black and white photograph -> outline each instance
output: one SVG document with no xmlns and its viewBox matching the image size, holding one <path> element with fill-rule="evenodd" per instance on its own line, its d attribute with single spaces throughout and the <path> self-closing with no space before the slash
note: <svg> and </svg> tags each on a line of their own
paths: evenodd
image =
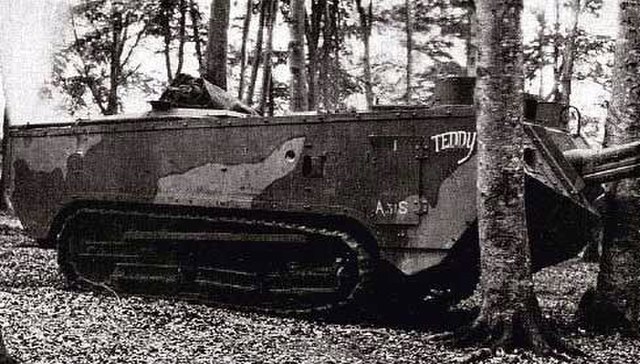
<svg viewBox="0 0 640 364">
<path fill-rule="evenodd" d="M 640 363 L 640 0 L 0 0 L 0 332 L 0 364 L 165 363 L 257 364 Z"/>
</svg>

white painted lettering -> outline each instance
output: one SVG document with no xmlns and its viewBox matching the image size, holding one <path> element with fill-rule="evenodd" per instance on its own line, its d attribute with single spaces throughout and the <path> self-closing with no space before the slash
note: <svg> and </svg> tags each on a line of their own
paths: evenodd
<svg viewBox="0 0 640 364">
<path fill-rule="evenodd" d="M 399 214 L 403 215 L 408 213 L 408 205 L 409 205 L 407 201 L 400 201 L 398 205 L 398 214 Z"/>
<path fill-rule="evenodd" d="M 434 144 L 434 149 L 436 153 L 451 149 L 467 149 L 467 153 L 464 158 L 461 159 L 456 163 L 461 164 L 469 160 L 475 151 L 477 134 L 476 132 L 460 131 L 450 131 L 434 135 L 430 137 Z"/>
<path fill-rule="evenodd" d="M 380 212 L 384 217 L 385 215 L 385 213 L 382 202 L 378 200 L 376 208 L 375 213 L 377 216 Z"/>
</svg>

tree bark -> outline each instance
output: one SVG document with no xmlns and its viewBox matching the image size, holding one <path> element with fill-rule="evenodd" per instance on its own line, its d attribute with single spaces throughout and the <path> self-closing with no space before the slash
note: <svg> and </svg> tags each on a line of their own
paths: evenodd
<svg viewBox="0 0 640 364">
<path fill-rule="evenodd" d="M 192 25 L 193 29 L 193 38 L 196 56 L 198 61 L 199 67 L 200 72 L 203 73 L 203 68 L 204 60 L 203 62 L 202 41 L 199 28 L 201 18 L 199 8 L 195 0 L 190 1 L 189 11 Z"/>
<path fill-rule="evenodd" d="M 252 69 L 245 103 L 251 106 L 253 104 L 253 100 L 259 67 L 262 62 L 262 53 L 265 23 L 268 15 L 270 0 L 261 0 L 260 7 L 259 25 L 256 43 L 254 49 L 254 59 L 252 65 Z"/>
<path fill-rule="evenodd" d="M 269 98 L 271 93 L 273 52 L 273 32 L 274 26 L 277 16 L 277 10 L 278 0 L 265 0 L 269 2 L 268 7 L 268 11 L 266 21 L 267 33 L 266 46 L 263 57 L 263 70 L 261 94 L 260 102 L 258 109 L 264 114 L 267 109 Z"/>
<path fill-rule="evenodd" d="M 475 2 L 470 0 L 467 9 L 467 14 L 469 26 L 469 33 L 466 40 L 466 75 L 469 77 L 476 77 L 477 62 L 478 54 L 477 37 L 478 29 L 478 25 L 475 6 Z"/>
<path fill-rule="evenodd" d="M 240 56 L 240 76 L 238 90 L 238 99 L 242 100 L 244 92 L 245 77 L 247 61 L 247 46 L 251 21 L 253 10 L 253 0 L 247 0 L 245 16 L 243 23 Z"/>
<path fill-rule="evenodd" d="M 476 89 L 477 101 L 478 161 L 477 201 L 480 247 L 481 272 L 480 281 L 483 298 L 480 313 L 462 341 L 486 344 L 508 350 L 518 347 L 530 348 L 537 352 L 548 353 L 552 348 L 542 328 L 542 317 L 533 288 L 531 257 L 526 225 L 524 197 L 524 183 L 523 152 L 525 140 L 521 122 L 523 117 L 523 89 L 524 85 L 521 24 L 522 0 L 487 0 L 478 2 L 477 10 L 479 29 L 479 49 L 478 78 Z"/>
<path fill-rule="evenodd" d="M 412 98 L 412 85 L 413 63 L 412 50 L 413 52 L 413 22 L 411 0 L 405 0 L 406 15 L 406 40 L 407 44 L 406 55 L 406 103 L 410 105 Z"/>
<path fill-rule="evenodd" d="M 607 185 L 603 209 L 604 226 L 603 249 L 596 289 L 587 292 L 581 301 L 578 319 L 588 328 L 598 331 L 620 330 L 635 337 L 639 334 L 640 314 L 640 179 L 627 179 Z M 613 87 L 606 124 L 605 145 L 610 146 L 640 140 L 640 51 L 640 35 L 637 31 L 640 27 L 640 5 L 637 1 L 619 0 L 619 25 L 613 73 Z"/>
<path fill-rule="evenodd" d="M 367 7 L 362 6 L 362 0 L 356 0 L 357 7 L 360 21 L 360 31 L 364 48 L 363 59 L 362 57 L 365 89 L 365 96 L 367 105 L 367 109 L 371 109 L 373 105 L 373 98 L 374 100 L 372 85 L 371 63 L 370 56 L 370 41 L 372 26 L 373 15 L 372 4 L 372 0 L 370 0 Z"/>
<path fill-rule="evenodd" d="M 179 20 L 178 41 L 178 51 L 177 58 L 176 75 L 182 73 L 182 69 L 184 64 L 184 49 L 186 41 L 186 27 L 187 7 L 186 0 L 179 0 L 179 10 L 180 16 Z"/>
<path fill-rule="evenodd" d="M 305 18 L 305 7 L 304 0 L 291 0 L 291 16 L 290 27 L 291 39 L 289 43 L 289 63 L 291 76 L 290 87 L 291 96 L 290 99 L 290 110 L 295 112 L 308 110 L 308 96 L 304 46 L 305 26 L 304 20 Z"/>
<path fill-rule="evenodd" d="M 161 0 L 162 23 L 163 39 L 164 47 L 163 51 L 165 60 L 165 66 L 167 75 L 167 79 L 169 83 L 173 80 L 173 75 L 171 63 L 171 42 L 172 38 L 171 29 L 171 21 L 173 9 L 172 5 L 170 0 Z"/>
<path fill-rule="evenodd" d="M 319 60 L 318 49 L 322 22 L 325 11 L 327 0 L 312 0 L 312 11 L 307 18 L 306 32 L 309 64 L 307 73 L 308 79 L 309 109 L 312 110 L 316 110 L 318 106 L 318 95 L 319 91 L 318 76 L 318 64 Z"/>
<path fill-rule="evenodd" d="M 545 45 L 544 41 L 546 28 L 546 12 L 544 8 L 536 15 L 539 25 L 538 33 L 537 35 L 539 42 L 537 51 L 539 52 L 540 57 L 540 61 L 538 66 L 540 71 L 539 78 L 538 92 L 538 96 L 542 98 L 544 97 L 544 75 L 545 59 L 546 55 L 545 50 Z"/>
<path fill-rule="evenodd" d="M 230 0 L 212 0 L 209 25 L 209 31 L 206 52 L 205 68 L 203 77 L 209 81 L 225 90 L 227 89 L 227 56 L 228 34 L 229 20 Z"/>
<path fill-rule="evenodd" d="M 322 44 L 319 55 L 319 71 L 317 81 L 318 87 L 316 96 L 316 102 L 323 107 L 326 112 L 333 112 L 337 111 L 341 101 L 340 78 L 340 51 L 341 33 L 340 29 L 341 23 L 339 8 L 339 0 L 324 1 L 325 9 L 324 7 L 323 23 L 321 28 L 322 38 Z"/>
<path fill-rule="evenodd" d="M 109 92 L 107 96 L 107 105 L 105 115 L 112 115 L 117 114 L 119 107 L 118 91 L 121 75 L 122 68 L 120 62 L 124 45 L 123 32 L 125 28 L 122 15 L 122 5 L 121 1 L 114 1 L 112 8 L 112 47 L 110 63 L 110 83 Z"/>
<path fill-rule="evenodd" d="M 560 75 L 561 71 L 560 58 L 560 0 L 554 0 L 555 12 L 554 32 L 553 51 L 553 76 L 554 82 L 552 90 L 549 97 L 555 101 L 558 101 L 560 97 Z"/>
<path fill-rule="evenodd" d="M 572 16 L 570 25 L 568 31 L 568 35 L 564 45 L 562 65 L 559 78 L 559 83 L 560 89 L 558 98 L 556 101 L 566 105 L 570 104 L 570 98 L 572 91 L 571 85 L 573 74 L 574 64 L 576 49 L 576 38 L 578 30 L 579 20 L 581 5 L 580 0 L 572 0 L 571 7 Z"/>
</svg>

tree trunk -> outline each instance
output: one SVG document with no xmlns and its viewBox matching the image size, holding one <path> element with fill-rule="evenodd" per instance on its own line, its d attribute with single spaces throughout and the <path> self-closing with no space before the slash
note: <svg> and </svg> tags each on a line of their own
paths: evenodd
<svg viewBox="0 0 640 364">
<path fill-rule="evenodd" d="M 245 16 L 243 23 L 242 33 L 242 37 L 240 55 L 240 70 L 238 92 L 238 99 L 242 100 L 244 89 L 246 68 L 247 62 L 246 58 L 247 54 L 247 46 L 251 21 L 253 10 L 253 0 L 247 0 Z"/>
<path fill-rule="evenodd" d="M 555 101 L 565 104 L 570 104 L 570 98 L 572 90 L 571 84 L 573 73 L 576 48 L 576 38 L 578 29 L 580 10 L 580 0 L 572 0 L 571 7 L 572 16 L 567 38 L 564 45 L 563 58 L 559 81 L 560 90 L 558 99 Z"/>
<path fill-rule="evenodd" d="M 596 290 L 587 292 L 581 301 L 578 319 L 588 328 L 600 331 L 608 331 L 612 329 L 620 329 L 625 333 L 637 336 L 639 332 L 640 316 L 640 239 L 640 179 L 627 179 L 608 185 L 603 208 L 604 228 L 603 248 Z M 640 26 L 640 5 L 637 1 L 619 0 L 619 25 L 613 73 L 613 87 L 606 125 L 605 144 L 609 146 L 640 140 L 640 61 L 640 35 L 637 30 Z"/>
<path fill-rule="evenodd" d="M 171 32 L 171 21 L 173 9 L 172 6 L 171 1 L 167 0 L 163 0 L 161 3 L 162 18 L 161 16 L 162 21 L 161 25 L 162 27 L 164 47 L 163 51 L 165 60 L 165 66 L 167 75 L 167 79 L 169 83 L 173 80 L 173 75 L 171 63 L 171 41 L 172 37 Z"/>
<path fill-rule="evenodd" d="M 477 182 L 477 202 L 480 246 L 481 272 L 480 281 L 483 299 L 479 315 L 462 341 L 479 342 L 508 350 L 518 347 L 532 348 L 536 352 L 547 352 L 552 349 L 543 334 L 541 314 L 533 288 L 530 251 L 526 225 L 524 198 L 524 173 L 523 162 L 524 136 L 521 122 L 523 117 L 523 65 L 521 23 L 522 0 L 488 0 L 478 2 L 477 10 L 479 29 L 479 59 L 477 88 L 478 175 Z"/>
<path fill-rule="evenodd" d="M 289 63 L 291 75 L 291 79 L 290 90 L 291 94 L 290 101 L 290 111 L 304 111 L 308 110 L 308 97 L 304 45 L 305 25 L 304 21 L 305 17 L 305 7 L 304 0 L 291 0 L 291 18 L 290 27 L 291 39 L 289 43 Z"/>
<path fill-rule="evenodd" d="M 262 53 L 265 23 L 268 15 L 270 0 L 261 0 L 260 9 L 259 25 L 256 43 L 254 49 L 254 57 L 250 79 L 245 103 L 251 106 L 253 104 L 253 100 L 259 67 L 262 62 Z"/>
<path fill-rule="evenodd" d="M 318 104 L 321 104 L 325 111 L 329 112 L 333 112 L 337 111 L 341 100 L 340 95 L 340 76 L 340 36 L 340 13 L 338 7 L 339 0 L 332 0 L 330 1 L 325 1 L 324 15 L 323 16 L 324 21 L 321 30 L 323 40 L 319 55 L 318 92 L 316 96 Z"/>
<path fill-rule="evenodd" d="M 544 97 L 544 71 L 546 54 L 544 41 L 546 28 L 546 12 L 544 8 L 536 15 L 539 25 L 539 27 L 537 36 L 539 40 L 538 50 L 540 57 L 540 61 L 538 66 L 540 71 L 539 78 L 538 92 L 538 96 L 542 98 Z"/>
<path fill-rule="evenodd" d="M 5 105 L 3 121 L 2 148 L 2 166 L 0 182 L 1 193 L 0 200 L 0 210 L 13 214 L 13 207 L 9 197 L 10 192 L 9 189 L 11 177 L 10 173 L 11 169 L 11 155 L 9 134 L 10 118 L 8 107 Z"/>
<path fill-rule="evenodd" d="M 179 5 L 179 9 L 180 17 L 179 21 L 178 42 L 179 42 L 178 47 L 177 63 L 175 75 L 182 73 L 182 69 L 184 64 L 184 49 L 186 41 L 186 27 L 187 7 L 186 0 L 180 0 Z"/>
<path fill-rule="evenodd" d="M 360 31 L 364 47 L 363 60 L 365 92 L 366 101 L 367 105 L 367 109 L 371 109 L 373 105 L 373 99 L 374 99 L 372 87 L 371 63 L 370 58 L 370 41 L 372 26 L 373 15 L 372 6 L 372 1 L 370 0 L 367 8 L 362 6 L 362 0 L 356 0 L 360 22 Z"/>
<path fill-rule="evenodd" d="M 229 20 L 230 0 L 212 0 L 209 25 L 209 31 L 206 52 L 205 68 L 203 77 L 209 81 L 225 90 L 227 89 L 227 54 L 228 34 Z"/>
<path fill-rule="evenodd" d="M 555 101 L 558 101 L 560 97 L 560 75 L 561 71 L 560 58 L 560 0 L 554 0 L 555 12 L 554 34 L 553 49 L 553 74 L 554 82 L 552 90 L 549 97 Z"/>
<path fill-rule="evenodd" d="M 112 8 L 112 46 L 110 62 L 110 85 L 109 92 L 107 96 L 107 105 L 105 113 L 107 115 L 112 115 L 117 114 L 119 106 L 118 90 L 122 71 L 120 62 L 121 56 L 123 50 L 124 42 L 122 34 L 124 27 L 122 16 L 122 3 L 114 1 Z"/>
<path fill-rule="evenodd" d="M 271 87 L 272 80 L 273 36 L 274 23 L 275 23 L 277 16 L 277 10 L 278 0 L 266 0 L 268 3 L 268 11 L 266 19 L 267 35 L 266 46 L 263 57 L 263 72 L 261 94 L 259 106 L 259 110 L 264 114 L 267 109 L 267 106 L 272 88 Z"/>
<path fill-rule="evenodd" d="M 406 103 L 410 105 L 412 98 L 412 85 L 413 63 L 412 50 L 413 52 L 413 24 L 411 0 L 405 0 L 406 14 L 406 40 L 407 44 L 406 55 Z"/>
<path fill-rule="evenodd" d="M 476 77 L 477 62 L 478 54 L 477 37 L 478 29 L 478 25 L 476 13 L 475 4 L 473 1 L 470 1 L 467 9 L 467 13 L 469 25 L 469 33 L 466 40 L 466 75 L 469 77 Z"/>
<path fill-rule="evenodd" d="M 203 63 L 202 40 L 200 36 L 200 32 L 199 28 L 200 24 L 200 13 L 199 8 L 195 0 L 190 0 L 190 9 L 189 9 L 193 30 L 193 38 L 196 56 L 198 61 L 200 73 L 204 72 L 203 71 Z"/>
<path fill-rule="evenodd" d="M 308 18 L 308 24 L 306 27 L 306 32 L 309 62 L 307 75 L 308 79 L 309 109 L 312 110 L 316 110 L 318 106 L 318 95 L 319 91 L 318 76 L 319 69 L 318 64 L 319 60 L 318 51 L 322 20 L 325 12 L 326 0 L 312 0 L 312 11 Z"/>
</svg>

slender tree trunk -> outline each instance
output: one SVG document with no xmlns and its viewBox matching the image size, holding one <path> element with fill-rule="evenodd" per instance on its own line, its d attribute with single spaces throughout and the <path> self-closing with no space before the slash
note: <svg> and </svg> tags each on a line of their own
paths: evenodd
<svg viewBox="0 0 640 364">
<path fill-rule="evenodd" d="M 640 179 L 627 179 L 609 184 L 603 205 L 604 228 L 603 248 L 596 290 L 587 291 L 580 304 L 579 318 L 586 327 L 600 331 L 619 329 L 628 334 L 636 336 L 640 333 L 640 225 Z M 640 46 L 640 5 L 637 1 L 619 0 L 619 27 L 616 46 L 613 74 L 613 89 L 606 123 L 605 144 L 609 146 L 640 140 L 640 54 L 638 50 Z"/>
<path fill-rule="evenodd" d="M 238 99 L 242 100 L 243 95 L 244 91 L 245 77 L 247 61 L 246 62 L 247 54 L 247 46 L 250 27 L 253 10 L 253 0 L 247 0 L 247 8 L 245 13 L 245 17 L 243 22 L 241 47 L 240 54 L 240 75 L 238 91 Z"/>
<path fill-rule="evenodd" d="M 272 79 L 273 45 L 273 32 L 274 26 L 277 16 L 277 10 L 278 0 L 266 0 L 270 2 L 266 20 L 267 34 L 266 46 L 263 57 L 263 72 L 261 94 L 259 109 L 264 115 L 267 110 L 267 106 L 272 88 L 271 87 Z"/>
<path fill-rule="evenodd" d="M 189 11 L 191 19 L 193 30 L 193 38 L 196 56 L 198 61 L 199 66 L 199 70 L 202 74 L 203 70 L 203 62 L 202 41 L 199 28 L 201 18 L 199 8 L 195 0 L 190 0 L 190 7 Z"/>
<path fill-rule="evenodd" d="M 323 16 L 324 21 L 321 30 L 323 43 L 320 50 L 319 58 L 318 91 L 317 100 L 327 112 L 333 112 L 337 111 L 341 100 L 340 97 L 340 57 L 339 53 L 340 49 L 340 23 L 340 13 L 338 7 L 339 0 L 325 1 L 324 15 Z"/>
<path fill-rule="evenodd" d="M 186 41 L 186 29 L 187 7 L 186 0 L 180 0 L 179 5 L 179 10 L 180 16 L 179 20 L 178 41 L 178 51 L 177 58 L 176 75 L 182 73 L 182 69 L 184 64 L 184 49 Z"/>
<path fill-rule="evenodd" d="M 466 40 L 466 75 L 469 77 L 476 77 L 477 62 L 478 54 L 477 40 L 478 26 L 475 6 L 475 2 L 471 1 L 467 9 L 467 14 L 469 26 L 469 32 L 468 36 Z"/>
<path fill-rule="evenodd" d="M 322 23 L 326 6 L 326 0 L 312 0 L 312 11 L 308 18 L 308 24 L 306 27 L 307 38 L 308 56 L 309 61 L 307 74 L 308 80 L 309 108 L 311 110 L 317 110 L 318 106 L 318 96 L 319 92 L 318 73 L 319 69 L 318 64 L 320 60 L 319 53 L 319 43 Z"/>
<path fill-rule="evenodd" d="M 538 50 L 537 50 L 540 56 L 540 61 L 538 66 L 540 71 L 539 76 L 538 95 L 540 98 L 544 97 L 544 70 L 546 54 L 544 41 L 546 28 L 546 12 L 544 7 L 537 16 L 539 27 L 537 36 L 539 40 Z"/>
<path fill-rule="evenodd" d="M 109 93 L 107 96 L 107 105 L 105 115 L 112 115 L 117 114 L 119 106 L 118 90 L 121 74 L 121 69 L 120 60 L 123 48 L 123 40 L 122 34 L 124 27 L 122 16 L 122 3 L 119 1 L 114 1 L 112 8 L 112 48 L 110 62 L 110 84 Z"/>
<path fill-rule="evenodd" d="M 227 89 L 227 54 L 228 34 L 229 20 L 230 0 L 212 0 L 209 25 L 209 30 L 206 53 L 205 71 L 203 77 L 213 84 L 218 86 L 225 90 Z"/>
<path fill-rule="evenodd" d="M 554 80 L 552 92 L 551 92 L 550 96 L 554 101 L 558 101 L 560 97 L 560 74 L 561 70 L 560 57 L 560 0 L 554 0 L 555 12 L 554 34 L 553 51 L 553 80 Z"/>
<path fill-rule="evenodd" d="M 161 3 L 162 18 L 162 25 L 164 47 L 163 54 L 164 52 L 165 63 L 167 78 L 168 82 L 171 82 L 173 78 L 173 75 L 171 63 L 171 41 L 172 37 L 171 30 L 171 21 L 173 9 L 172 6 L 171 1 L 167 0 L 163 0 Z"/>
<path fill-rule="evenodd" d="M 367 7 L 362 6 L 362 0 L 356 0 L 357 7 L 360 21 L 360 32 L 362 39 L 364 48 L 363 59 L 363 67 L 365 90 L 366 103 L 369 110 L 372 108 L 373 104 L 372 73 L 371 75 L 370 47 L 370 41 L 372 26 L 373 15 L 372 4 L 372 0 L 370 0 Z"/>
<path fill-rule="evenodd" d="M 580 0 L 572 0 L 571 7 L 572 16 L 567 38 L 564 46 L 562 67 L 560 73 L 560 90 L 558 102 L 565 104 L 570 104 L 570 97 L 572 92 L 571 83 L 573 74 L 575 54 L 576 52 L 576 38 L 578 29 L 581 4 Z"/>
<path fill-rule="evenodd" d="M 262 62 L 263 43 L 265 22 L 268 15 L 270 0 L 261 0 L 260 8 L 261 8 L 260 12 L 258 32 L 254 52 L 251 75 L 246 98 L 246 102 L 250 107 L 253 103 L 253 100 L 259 67 Z"/>
<path fill-rule="evenodd" d="M 305 17 L 305 9 L 304 0 L 291 0 L 291 18 L 290 27 L 291 39 L 289 43 L 289 63 L 291 75 L 291 81 L 290 88 L 291 92 L 290 103 L 290 111 L 304 111 L 308 110 L 308 97 L 304 45 L 305 25 L 304 21 Z"/>
<path fill-rule="evenodd" d="M 405 27 L 407 47 L 406 52 L 406 103 L 410 105 L 412 98 L 412 85 L 413 63 L 412 50 L 413 52 L 413 27 L 412 4 L 412 0 L 405 0 L 406 14 L 406 29 Z"/>
<path fill-rule="evenodd" d="M 524 198 L 524 172 L 523 163 L 524 135 L 522 127 L 524 86 L 521 25 L 522 0 L 488 0 L 478 2 L 477 10 L 479 26 L 479 75 L 476 89 L 477 99 L 478 165 L 477 192 L 477 203 L 480 245 L 481 275 L 480 280 L 483 298 L 480 313 L 464 339 L 510 350 L 516 347 L 528 347 L 538 352 L 547 352 L 552 349 L 543 334 L 541 314 L 533 288 L 531 257 L 526 225 Z"/>
<path fill-rule="evenodd" d="M 2 167 L 0 181 L 1 194 L 0 199 L 0 210 L 13 213 L 13 207 L 9 197 L 10 192 L 9 189 L 11 178 L 10 171 L 11 173 L 11 156 L 10 143 L 9 130 L 11 123 L 10 121 L 9 108 L 5 105 L 3 121 L 2 148 Z"/>
</svg>

